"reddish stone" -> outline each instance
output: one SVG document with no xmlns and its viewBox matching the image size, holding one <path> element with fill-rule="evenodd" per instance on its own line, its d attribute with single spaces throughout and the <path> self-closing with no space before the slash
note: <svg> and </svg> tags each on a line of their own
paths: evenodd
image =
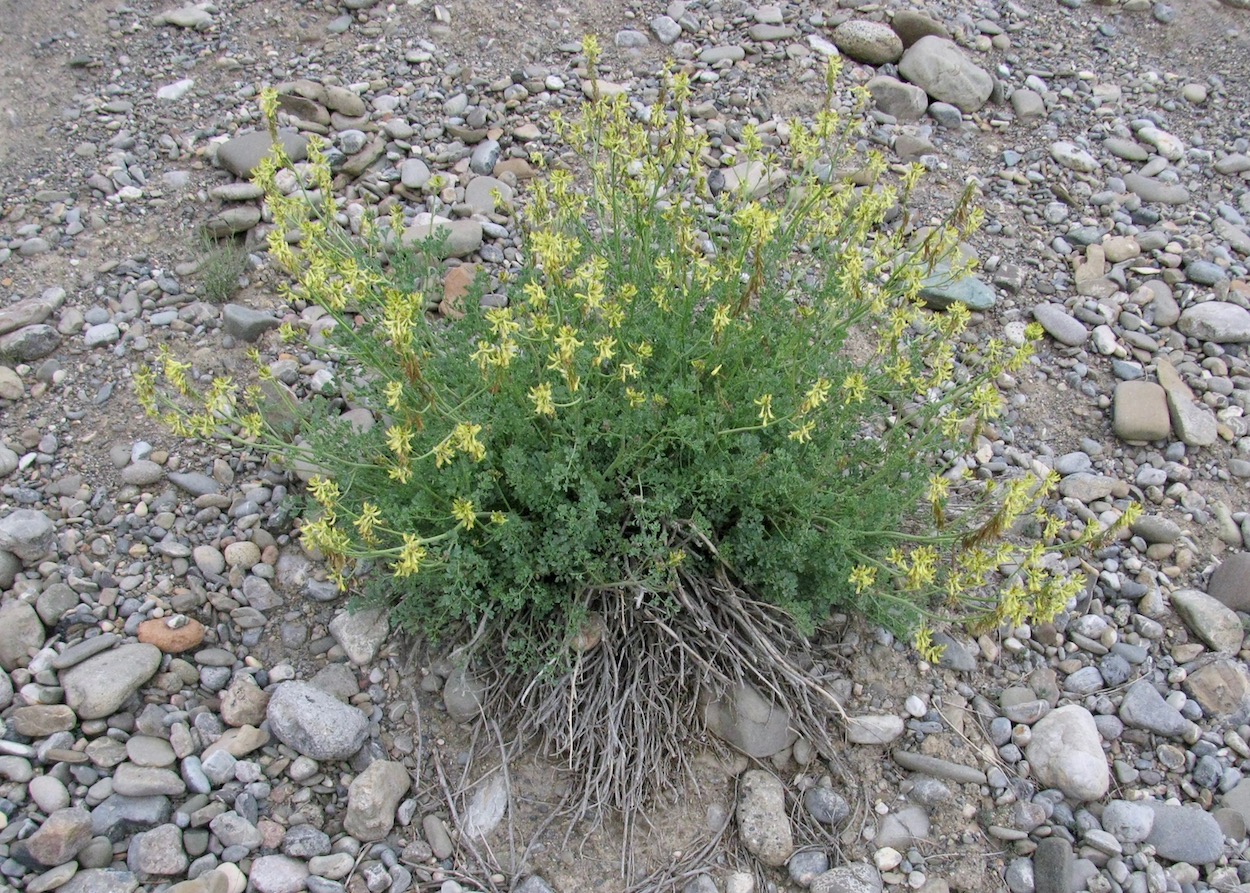
<svg viewBox="0 0 1250 893">
<path fill-rule="evenodd" d="M 182 618 L 186 623 L 175 628 L 170 628 L 169 623 L 173 618 L 152 618 L 140 624 L 138 630 L 138 640 L 142 643 L 153 644 L 162 652 L 172 654 L 182 653 L 198 647 L 204 639 L 206 630 L 203 624 L 191 618 Z"/>
</svg>

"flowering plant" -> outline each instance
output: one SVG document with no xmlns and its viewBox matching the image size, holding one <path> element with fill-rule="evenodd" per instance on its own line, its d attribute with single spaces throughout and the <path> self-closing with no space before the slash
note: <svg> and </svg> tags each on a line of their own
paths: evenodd
<svg viewBox="0 0 1250 893">
<path fill-rule="evenodd" d="M 553 119 L 569 155 L 533 159 L 546 170 L 525 201 L 524 268 L 501 280 L 508 301 L 486 301 L 483 274 L 455 322 L 429 316 L 440 286 L 439 239 L 414 239 L 397 205 L 389 217 L 365 217 L 357 239 L 343 228 L 323 150 L 314 139 L 307 164 L 293 165 L 278 153 L 257 175 L 273 218 L 269 256 L 291 274 L 290 299 L 323 308 L 333 322 L 312 346 L 335 364 L 348 405 L 368 409 L 373 425 L 340 416 L 343 404 L 317 398 L 297 408 L 299 442 L 266 411 L 266 383 L 241 391 L 230 381 L 215 381 L 198 413 L 171 411 L 154 372 L 140 378 L 140 398 L 186 434 L 232 437 L 315 467 L 301 541 L 326 559 L 339 583 L 392 606 L 402 624 L 432 634 L 459 624 L 494 631 L 519 666 L 584 672 L 589 653 L 625 655 L 669 634 L 676 655 L 724 682 L 745 676 L 767 684 L 785 649 L 763 650 L 763 661 L 726 647 L 738 637 L 803 635 L 836 609 L 855 611 L 912 637 L 924 657 L 937 660 L 933 622 L 970 621 L 988 627 L 1053 617 L 1078 590 L 1063 554 L 1094 538 L 1093 526 L 1074 541 L 1040 506 L 1055 479 L 1028 473 L 1002 482 L 978 479 L 953 462 L 1003 410 L 995 378 L 1022 369 L 1031 347 L 971 333 L 972 314 L 961 303 L 934 313 L 920 295 L 925 280 L 981 221 L 969 187 L 945 220 L 918 228 L 912 203 L 923 169 L 890 167 L 874 153 L 852 178 L 836 174 L 848 162 L 853 120 L 835 110 L 836 61 L 828 69 L 828 102 L 812 121 L 791 121 L 784 151 L 746 125 L 727 175 L 709 176 L 707 138 L 686 116 L 691 83 L 680 73 L 645 111 L 619 97 L 591 99 L 578 119 Z M 163 372 L 176 392 L 191 393 L 184 366 L 165 356 Z M 1032 544 L 1019 548 L 1005 535 L 1030 524 Z M 571 718 L 562 747 L 581 748 Z M 592 77 L 598 50 L 592 39 L 585 50 Z"/>
</svg>

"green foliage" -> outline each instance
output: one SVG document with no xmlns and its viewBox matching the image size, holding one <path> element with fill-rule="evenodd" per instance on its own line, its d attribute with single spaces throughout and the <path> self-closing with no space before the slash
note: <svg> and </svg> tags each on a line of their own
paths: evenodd
<svg viewBox="0 0 1250 893">
<path fill-rule="evenodd" d="M 998 487 L 943 471 L 1001 406 L 993 378 L 1021 366 L 1029 352 L 990 338 L 970 358 L 956 359 L 971 316 L 961 305 L 936 315 L 919 298 L 922 281 L 979 220 L 968 191 L 941 226 L 916 229 L 909 208 L 919 168 L 894 170 L 874 155 L 852 180 L 840 176 L 852 127 L 828 105 L 813 121 L 790 124 L 787 152 L 771 149 L 747 126 L 726 189 L 713 195 L 703 160 L 707 145 L 685 118 L 689 83 L 678 75 L 644 121 L 621 98 L 592 100 L 577 121 L 554 120 L 572 154 L 535 183 L 526 203 L 526 265 L 502 309 L 467 301 L 464 318 L 451 323 L 427 316 L 441 283 L 436 244 L 410 241 L 399 218 L 367 219 L 359 241 L 336 224 L 328 169 L 315 142 L 307 166 L 276 159 L 257 175 L 275 219 L 269 253 L 295 278 L 290 297 L 322 306 L 336 322 L 322 351 L 335 362 L 350 403 L 371 409 L 377 424 L 359 431 L 313 400 L 296 446 L 268 426 L 261 391 L 218 382 L 199 414 L 166 412 L 175 428 L 202 436 L 232 436 L 322 469 L 309 486 L 315 505 L 302 524 L 303 543 L 321 552 L 345 587 L 362 561 L 375 570 L 367 591 L 392 605 L 403 624 L 433 634 L 455 623 L 493 622 L 531 660 L 550 642 L 557 647 L 595 605 L 617 598 L 665 614 L 681 581 L 727 569 L 733 579 L 809 628 L 836 608 L 857 611 L 910 635 L 933 658 L 926 625 L 935 618 L 1000 623 L 1056 614 L 1074 590 L 1056 557 L 1058 525 L 1040 513 L 1047 539 L 1020 554 L 1000 539 L 1054 483 L 1027 475 Z M 1016 568 L 994 596 L 985 586 L 1005 561 Z M 166 356 L 164 375 L 184 395 L 185 373 Z M 141 398 L 158 410 L 155 375 L 140 380 Z"/>
<path fill-rule="evenodd" d="M 199 256 L 197 274 L 205 299 L 212 303 L 223 304 L 229 302 L 239 290 L 239 278 L 246 271 L 248 255 L 243 245 L 231 237 L 215 238 L 202 232 L 198 239 Z"/>
</svg>

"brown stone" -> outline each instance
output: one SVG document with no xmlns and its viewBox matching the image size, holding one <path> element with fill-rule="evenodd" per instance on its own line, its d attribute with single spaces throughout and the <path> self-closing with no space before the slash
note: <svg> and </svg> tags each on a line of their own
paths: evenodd
<svg viewBox="0 0 1250 893">
<path fill-rule="evenodd" d="M 1240 661 L 1233 659 L 1218 659 L 1188 675 L 1185 684 L 1187 691 L 1198 703 L 1208 716 L 1233 727 L 1250 719 L 1250 673 Z"/>
<path fill-rule="evenodd" d="M 77 718 L 72 709 L 64 705 L 34 705 L 17 708 L 9 718 L 9 722 L 14 730 L 20 734 L 30 738 L 45 738 L 57 732 L 71 730 L 77 723 Z"/>
<path fill-rule="evenodd" d="M 215 741 L 205 749 L 203 756 L 205 759 L 217 750 L 225 750 L 235 757 L 240 758 L 263 746 L 269 742 L 271 736 L 264 730 L 248 724 L 240 727 L 228 729 Z"/>
<path fill-rule="evenodd" d="M 510 158 L 498 162 L 492 172 L 496 177 L 500 177 L 504 174 L 510 172 L 519 180 L 526 180 L 531 179 L 536 175 L 529 162 L 522 158 Z"/>
<path fill-rule="evenodd" d="M 251 675 L 239 673 L 221 697 L 220 711 L 223 721 L 231 727 L 249 726 L 258 726 L 264 721 L 269 699 L 269 695 L 260 689 Z"/>
<path fill-rule="evenodd" d="M 439 306 L 440 313 L 446 317 L 458 320 L 464 318 L 464 300 L 478 275 L 478 264 L 464 264 L 450 269 L 445 276 L 443 299 Z"/>
<path fill-rule="evenodd" d="M 162 652 L 172 654 L 182 653 L 198 647 L 203 641 L 206 631 L 204 625 L 196 620 L 178 615 L 173 617 L 149 619 L 140 624 L 138 630 L 138 642 L 155 645 Z"/>
</svg>

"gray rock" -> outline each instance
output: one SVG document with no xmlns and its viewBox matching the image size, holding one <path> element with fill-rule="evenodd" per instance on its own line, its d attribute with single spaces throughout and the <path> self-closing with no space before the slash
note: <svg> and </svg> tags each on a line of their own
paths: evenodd
<svg viewBox="0 0 1250 893">
<path fill-rule="evenodd" d="M 903 8 L 896 11 L 891 21 L 891 27 L 899 36 L 905 47 L 910 47 L 926 36 L 934 36 L 946 39 L 950 38 L 950 33 L 944 25 L 920 10 Z"/>
<path fill-rule="evenodd" d="M 478 214 L 490 214 L 495 212 L 498 207 L 505 207 L 513 200 L 513 188 L 502 181 L 490 176 L 479 176 L 470 181 L 465 190 L 465 202 Z"/>
<path fill-rule="evenodd" d="M 27 326 L 0 337 L 0 358 L 14 362 L 32 362 L 56 351 L 60 344 L 61 336 L 54 327 L 43 324 Z"/>
<path fill-rule="evenodd" d="M 1187 189 L 1180 185 L 1167 183 L 1153 178 L 1134 173 L 1127 173 L 1123 177 L 1124 182 L 1129 191 L 1140 197 L 1143 201 L 1174 205 L 1184 204 L 1189 201 L 1190 195 Z"/>
<path fill-rule="evenodd" d="M 299 893 L 305 889 L 310 870 L 304 862 L 284 855 L 265 855 L 254 860 L 248 877 L 249 889 L 257 893 Z"/>
<path fill-rule="evenodd" d="M 1092 173 L 1101 167 L 1098 161 L 1088 152 L 1068 141 L 1055 141 L 1050 148 L 1051 157 L 1063 167 L 1082 173 Z"/>
<path fill-rule="evenodd" d="M 869 715 L 849 718 L 846 725 L 847 739 L 850 743 L 865 745 L 887 745 L 903 734 L 904 724 L 902 717 L 890 714 L 884 715 Z"/>
<path fill-rule="evenodd" d="M 288 680 L 275 688 L 267 708 L 267 717 L 272 734 L 283 743 L 305 756 L 318 760 L 340 760 L 349 758 L 359 750 L 368 735 L 368 721 L 364 714 L 354 707 L 343 703 L 308 683 Z"/>
<path fill-rule="evenodd" d="M 17 509 L 0 520 L 0 548 L 13 554 L 27 564 L 38 562 L 52 553 L 55 543 L 56 526 L 43 512 L 29 509 Z"/>
<path fill-rule="evenodd" d="M 12 587 L 18 573 L 22 572 L 23 564 L 19 558 L 6 550 L 0 549 L 0 590 L 6 590 Z"/>
<path fill-rule="evenodd" d="M 709 702 L 705 709 L 705 718 L 709 731 L 749 756 L 759 758 L 772 756 L 793 744 L 798 735 L 790 727 L 790 716 L 786 707 L 768 702 L 750 683 L 742 683 L 736 688 Z"/>
<path fill-rule="evenodd" d="M 65 700 L 81 719 L 98 719 L 110 716 L 156 673 L 161 661 L 161 651 L 153 645 L 132 643 L 98 654 L 60 673 L 60 682 L 65 691 Z"/>
<path fill-rule="evenodd" d="M 1190 281 L 1207 286 L 1214 286 L 1228 276 L 1227 271 L 1211 261 L 1199 260 L 1194 260 L 1185 265 L 1186 276 Z"/>
<path fill-rule="evenodd" d="M 27 602 L 13 599 L 0 607 L 0 667 L 7 671 L 26 666 L 31 656 L 42 648 L 46 640 L 46 632 L 34 607 Z"/>
<path fill-rule="evenodd" d="M 907 49 L 899 63 L 899 73 L 907 80 L 922 88 L 934 99 L 949 103 L 967 114 L 980 109 L 989 98 L 993 90 L 993 78 L 989 73 L 972 62 L 955 43 L 937 36 L 926 36 Z"/>
<path fill-rule="evenodd" d="M 1150 807 L 1139 801 L 1112 800 L 1104 809 L 1102 820 L 1103 829 L 1110 833 L 1123 843 L 1136 843 L 1146 840 L 1150 834 L 1154 823 L 1154 812 Z"/>
<path fill-rule="evenodd" d="M 996 304 L 996 296 L 992 287 L 976 276 L 968 276 L 957 280 L 953 279 L 950 268 L 940 266 L 923 280 L 920 295 L 928 306 L 935 309 L 944 309 L 955 303 L 965 304 L 970 310 L 988 310 Z"/>
<path fill-rule="evenodd" d="M 927 838 L 930 830 L 930 819 L 924 808 L 918 805 L 908 805 L 897 811 L 886 815 L 881 821 L 873 843 L 875 848 L 891 847 L 900 851 L 904 851 L 917 842 Z"/>
<path fill-rule="evenodd" d="M 1034 893 L 1035 887 L 1034 867 L 1032 859 L 1027 857 L 1018 857 L 1009 862 L 1004 873 L 1004 880 L 1010 893 Z"/>
<path fill-rule="evenodd" d="M 987 778 L 984 772 L 975 768 L 924 754 L 898 749 L 891 754 L 894 761 L 904 768 L 911 771 L 964 784 L 974 784 L 983 785 L 987 784 Z"/>
<path fill-rule="evenodd" d="M 1097 728 L 1089 711 L 1078 705 L 1070 704 L 1051 711 L 1033 726 L 1032 738 L 1026 751 L 1033 775 L 1041 786 L 1057 788 L 1076 801 L 1098 800 L 1106 794 L 1110 781 L 1110 774 Z"/>
<path fill-rule="evenodd" d="M 923 89 L 888 76 L 876 76 L 868 81 L 866 86 L 878 108 L 901 122 L 918 121 L 924 114 L 928 106 L 928 98 Z"/>
<path fill-rule="evenodd" d="M 251 178 L 262 159 L 268 155 L 274 144 L 268 130 L 257 130 L 237 136 L 221 144 L 217 151 L 217 161 L 224 168 L 239 177 L 246 179 Z M 286 155 L 293 161 L 304 161 L 307 156 L 307 138 L 293 130 L 285 129 L 279 131 L 279 141 Z"/>
<path fill-rule="evenodd" d="M 1250 825 L 1250 777 L 1239 782 L 1231 789 L 1222 796 L 1221 801 L 1225 807 L 1238 813 L 1246 823 Z"/>
<path fill-rule="evenodd" d="M 139 876 L 162 877 L 171 877 L 184 873 L 188 865 L 188 859 L 183 847 L 181 828 L 174 824 L 165 824 L 136 835 L 130 841 L 127 854 L 127 867 Z"/>
<path fill-rule="evenodd" d="M 313 858 L 330 854 L 332 845 L 329 835 L 312 825 L 298 825 L 287 830 L 283 838 L 282 849 L 284 854 L 296 858 Z"/>
<path fill-rule="evenodd" d="M 1059 491 L 1062 496 L 1074 498 L 1083 503 L 1088 503 L 1107 498 L 1117 486 L 1117 480 L 1111 477 L 1088 473 L 1076 473 L 1062 478 L 1059 484 Z"/>
<path fill-rule="evenodd" d="M 1142 802 L 1155 813 L 1153 826 L 1145 842 L 1153 847 L 1159 857 L 1175 862 L 1185 862 L 1195 865 L 1203 865 L 1217 861 L 1223 853 L 1223 834 L 1217 822 L 1211 814 L 1198 807 L 1175 805 L 1149 800 Z"/>
<path fill-rule="evenodd" d="M 1128 688 L 1121 703 L 1118 713 L 1121 720 L 1129 727 L 1143 729 L 1172 738 L 1182 738 L 1189 733 L 1192 726 L 1176 709 L 1166 702 L 1161 694 L 1147 680 L 1139 680 Z"/>
<path fill-rule="evenodd" d="M 240 815 L 234 810 L 229 810 L 214 817 L 209 824 L 210 829 L 224 847 L 241 846 L 248 850 L 256 849 L 263 841 L 263 835 L 257 827 L 245 817 Z"/>
<path fill-rule="evenodd" d="M 1025 120 L 1044 117 L 1046 113 L 1045 101 L 1041 94 L 1027 88 L 1017 88 L 1011 94 L 1010 100 L 1014 112 L 1020 119 Z"/>
<path fill-rule="evenodd" d="M 878 65 L 896 61 L 902 56 L 904 49 L 902 39 L 886 24 L 864 19 L 851 19 L 840 24 L 835 28 L 832 37 L 833 42 L 838 49 L 854 60 L 874 65 Z"/>
<path fill-rule="evenodd" d="M 344 830 L 360 841 L 367 842 L 384 839 L 394 825 L 396 807 L 409 789 L 411 781 L 407 770 L 401 763 L 384 760 L 373 761 L 349 786 L 347 810 L 344 820 Z"/>
<path fill-rule="evenodd" d="M 841 825 L 850 815 L 850 807 L 845 798 L 831 788 L 820 785 L 814 785 L 805 792 L 803 798 L 803 804 L 810 815 L 818 822 L 835 827 Z"/>
<path fill-rule="evenodd" d="M 245 342 L 254 342 L 266 332 L 279 326 L 281 321 L 268 313 L 229 302 L 223 309 L 223 326 L 226 334 Z"/>
<path fill-rule="evenodd" d="M 401 185 L 409 189 L 421 189 L 431 180 L 431 172 L 427 164 L 420 159 L 412 158 L 406 160 L 400 164 Z"/>
<path fill-rule="evenodd" d="M 206 9 L 193 5 L 189 5 L 160 13 L 153 18 L 153 24 L 158 26 L 169 25 L 191 30 L 206 30 L 211 26 L 213 19 L 211 13 Z"/>
<path fill-rule="evenodd" d="M 672 44 L 680 38 L 683 29 L 674 19 L 667 15 L 660 15 L 651 19 L 649 24 L 660 43 L 667 46 Z"/>
<path fill-rule="evenodd" d="M 501 155 L 501 145 L 493 139 L 486 139 L 479 143 L 475 148 L 470 158 L 470 169 L 475 173 L 481 175 L 491 175 Z"/>
<path fill-rule="evenodd" d="M 29 837 L 12 845 L 10 854 L 28 867 L 52 868 L 69 861 L 89 842 L 92 836 L 91 816 L 82 806 L 56 810 Z"/>
<path fill-rule="evenodd" d="M 1213 649 L 1232 653 L 1239 652 L 1244 636 L 1244 630 L 1235 612 L 1207 594 L 1197 590 L 1178 590 L 1171 595 L 1172 606 L 1190 628 Z"/>
<path fill-rule="evenodd" d="M 736 813 L 740 838 L 746 850 L 767 866 L 778 867 L 785 865 L 794 850 L 794 843 L 785 802 L 784 786 L 777 777 L 763 770 L 749 770 L 740 777 Z"/>
<path fill-rule="evenodd" d="M 68 881 L 58 888 L 58 893 L 132 893 L 138 888 L 139 880 L 132 872 L 114 868 L 93 868 L 79 871 Z"/>
<path fill-rule="evenodd" d="M 1073 882 L 1073 869 L 1074 857 L 1071 843 L 1059 836 L 1050 836 L 1039 841 L 1033 857 L 1034 893 L 1069 893 L 1076 888 Z"/>
<path fill-rule="evenodd" d="M 115 344 L 121 337 L 121 332 L 117 325 L 109 322 L 90 326 L 84 334 L 84 343 L 86 347 L 93 348 Z"/>
<path fill-rule="evenodd" d="M 821 850 L 801 850 L 793 855 L 786 866 L 790 879 L 801 887 L 806 888 L 810 886 L 817 877 L 829 870 L 829 856 Z"/>
<path fill-rule="evenodd" d="M 241 205 L 225 208 L 204 223 L 204 231 L 207 236 L 213 239 L 222 239 L 246 232 L 256 226 L 261 221 L 261 212 L 258 207 L 250 205 Z"/>
<path fill-rule="evenodd" d="M 147 829 L 168 821 L 171 814 L 170 800 L 166 796 L 128 797 L 113 793 L 91 811 L 91 835 L 104 836 L 114 842 L 121 841 L 135 832 Z"/>
<path fill-rule="evenodd" d="M 127 762 L 116 767 L 113 778 L 113 789 L 118 794 L 135 798 L 166 795 L 175 796 L 186 794 L 186 785 L 180 776 L 171 770 L 154 767 L 140 766 Z"/>
<path fill-rule="evenodd" d="M 156 463 L 146 459 L 142 459 L 132 463 L 122 470 L 121 476 L 124 483 L 140 487 L 145 487 L 160 481 L 164 474 L 164 469 Z"/>
<path fill-rule="evenodd" d="M 1250 720 L 1250 671 L 1241 660 L 1220 658 L 1189 673 L 1185 682 L 1185 688 L 1207 715 L 1228 726 L 1236 726 Z"/>
<path fill-rule="evenodd" d="M 1033 316 L 1050 336 L 1061 343 L 1070 346 L 1080 346 L 1088 340 L 1089 332 L 1085 325 L 1073 317 L 1060 305 L 1044 301 L 1033 308 Z"/>
<path fill-rule="evenodd" d="M 881 893 L 883 886 L 881 876 L 875 867 L 866 863 L 850 863 L 832 869 L 818 876 L 811 884 L 809 893 Z"/>
<path fill-rule="evenodd" d="M 341 645 L 349 660 L 358 665 L 363 666 L 371 662 L 387 636 L 389 631 L 387 610 L 380 608 L 345 611 L 336 616 L 331 622 L 329 629 L 336 641 Z"/>
<path fill-rule="evenodd" d="M 1180 526 L 1170 519 L 1157 515 L 1141 515 L 1133 524 L 1131 529 L 1134 534 L 1142 537 L 1148 544 L 1161 543 L 1168 544 L 1175 543 L 1182 533 Z M 1208 587 L 1208 594 L 1218 598 L 1231 608 L 1239 609 L 1237 605 L 1225 600 L 1216 593 L 1215 581 L 1219 571 L 1218 566 Z M 1245 564 L 1245 571 L 1250 575 L 1250 560 L 1238 563 Z M 1250 608 L 1250 590 L 1246 594 L 1245 604 Z M 1245 553 L 1231 555 L 1229 561 L 1240 557 Z M 1246 580 L 1250 584 L 1250 577 Z"/>
<path fill-rule="evenodd" d="M 506 778 L 502 772 L 494 772 L 478 784 L 473 796 L 468 805 L 461 828 L 462 832 L 472 838 L 485 838 L 502 820 L 509 805 L 509 790 Z"/>
<path fill-rule="evenodd" d="M 441 259 L 468 256 L 481 247 L 483 242 L 483 231 L 481 222 L 470 219 L 449 220 L 442 218 L 436 218 L 431 222 L 414 224 L 406 229 L 401 238 L 401 244 L 407 249 L 425 242 L 443 240 L 439 253 Z"/>
<path fill-rule="evenodd" d="M 1131 441 L 1151 441 L 1165 439 L 1171 434 L 1171 420 L 1165 391 L 1159 384 L 1139 380 L 1119 382 L 1116 386 L 1113 405 L 1113 430 L 1118 437 Z"/>
<path fill-rule="evenodd" d="M 220 493 L 221 486 L 210 476 L 196 472 L 189 473 L 175 472 L 168 475 L 169 481 L 182 490 L 194 497 Z"/>
<path fill-rule="evenodd" d="M 461 723 L 473 721 L 480 716 L 482 704 L 482 698 L 485 688 L 483 684 L 463 668 L 457 668 L 446 679 L 442 690 L 444 705 L 452 719 Z"/>
</svg>

